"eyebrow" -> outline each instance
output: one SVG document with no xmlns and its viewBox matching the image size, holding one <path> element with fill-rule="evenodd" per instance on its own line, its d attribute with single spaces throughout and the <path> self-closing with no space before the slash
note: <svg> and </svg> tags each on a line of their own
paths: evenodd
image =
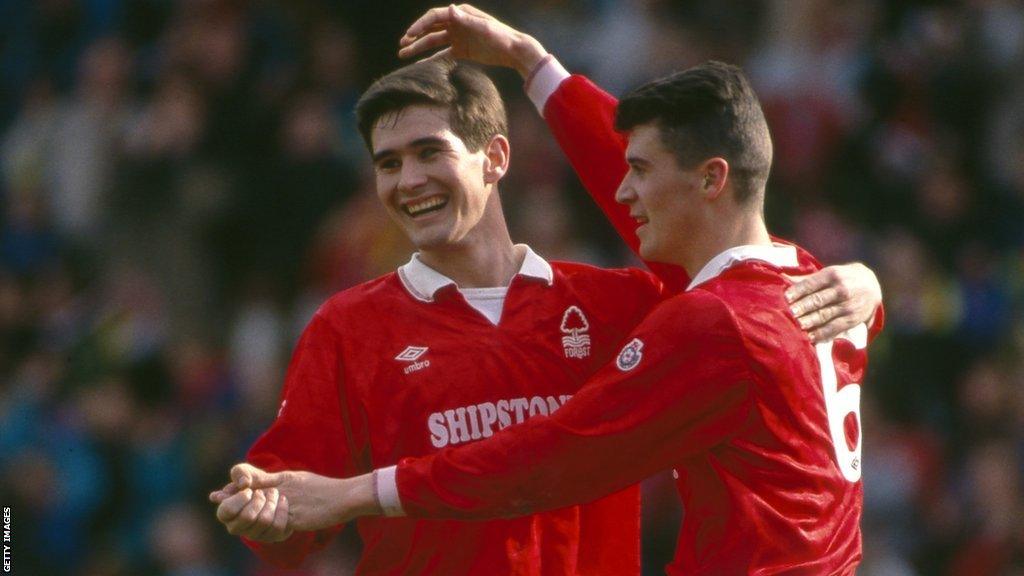
<svg viewBox="0 0 1024 576">
<path fill-rule="evenodd" d="M 634 165 L 641 165 L 645 166 L 650 165 L 650 162 L 644 158 L 636 156 L 626 156 L 626 160 L 627 164 Z"/>
<path fill-rule="evenodd" d="M 427 146 L 431 145 L 449 148 L 447 141 L 441 138 L 432 136 L 430 137 L 425 137 L 414 140 L 406 146 L 412 148 Z M 391 156 L 397 153 L 396 149 L 384 149 L 373 154 L 372 161 L 375 163 L 386 157 Z"/>
</svg>

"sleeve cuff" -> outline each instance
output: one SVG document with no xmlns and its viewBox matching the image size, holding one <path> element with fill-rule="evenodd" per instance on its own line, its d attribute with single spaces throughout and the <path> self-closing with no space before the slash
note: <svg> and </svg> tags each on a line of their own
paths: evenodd
<svg viewBox="0 0 1024 576">
<path fill-rule="evenodd" d="M 396 476 L 397 466 L 391 466 L 376 470 L 374 476 L 375 490 L 379 504 L 385 517 L 396 517 L 405 516 L 405 512 L 402 508 L 398 490 Z"/>
<path fill-rule="evenodd" d="M 543 117 L 544 107 L 547 101 L 563 81 L 569 77 L 569 73 L 558 60 L 549 54 L 537 66 L 526 81 L 525 90 L 528 96 Z"/>
</svg>

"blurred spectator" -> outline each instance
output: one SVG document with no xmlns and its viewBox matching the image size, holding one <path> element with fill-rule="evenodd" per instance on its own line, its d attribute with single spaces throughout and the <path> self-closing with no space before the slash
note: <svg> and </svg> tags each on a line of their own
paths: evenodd
<svg viewBox="0 0 1024 576">
<path fill-rule="evenodd" d="M 73 93 L 60 101 L 55 101 L 45 82 L 38 83 L 29 93 L 24 114 L 18 119 L 6 138 L 4 165 L 8 178 L 25 186 L 45 193 L 46 207 L 51 210 L 56 231 L 77 242 L 92 243 L 103 222 L 102 203 L 110 182 L 115 150 L 123 136 L 130 111 L 130 57 L 125 46 L 115 38 L 103 38 L 90 45 L 82 55 L 77 70 L 78 82 Z"/>
</svg>

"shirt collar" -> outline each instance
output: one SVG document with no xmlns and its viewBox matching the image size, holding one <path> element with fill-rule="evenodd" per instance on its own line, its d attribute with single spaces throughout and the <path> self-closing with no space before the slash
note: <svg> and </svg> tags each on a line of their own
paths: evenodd
<svg viewBox="0 0 1024 576">
<path fill-rule="evenodd" d="M 793 268 L 799 266 L 798 256 L 796 246 L 774 243 L 770 246 L 764 245 L 744 245 L 727 249 L 710 260 L 693 279 L 686 290 L 690 290 L 716 277 L 737 263 L 748 260 L 759 260 L 780 268 Z"/>
<path fill-rule="evenodd" d="M 412 296 L 419 300 L 427 302 L 432 302 L 437 291 L 449 285 L 455 285 L 454 281 L 443 274 L 426 265 L 419 257 L 419 253 L 414 253 L 409 262 L 398 268 L 397 273 L 403 285 Z M 525 247 L 525 256 L 517 275 L 540 280 L 550 286 L 553 282 L 553 271 L 551 265 L 526 245 L 515 245 Z"/>
</svg>

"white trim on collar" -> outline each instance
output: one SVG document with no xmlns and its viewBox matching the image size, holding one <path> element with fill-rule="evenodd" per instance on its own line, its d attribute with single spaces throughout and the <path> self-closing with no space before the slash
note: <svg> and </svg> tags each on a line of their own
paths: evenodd
<svg viewBox="0 0 1024 576">
<path fill-rule="evenodd" d="M 405 288 L 415 299 L 426 302 L 432 302 L 437 291 L 456 282 L 430 267 L 421 261 L 418 253 L 414 253 L 409 262 L 398 268 L 397 275 Z M 516 244 L 525 248 L 525 255 L 517 276 L 524 276 L 542 280 L 549 286 L 553 283 L 553 271 L 551 265 L 528 246 L 523 244 Z"/>
<path fill-rule="evenodd" d="M 693 279 L 686 290 L 690 290 L 716 277 L 737 263 L 747 260 L 760 260 L 781 268 L 791 268 L 799 266 L 797 251 L 794 246 L 774 243 L 770 246 L 762 245 L 743 245 L 727 249 L 710 260 Z"/>
<path fill-rule="evenodd" d="M 522 265 L 517 275 L 520 275 L 542 280 L 549 286 L 553 284 L 553 271 L 551 265 L 543 258 L 537 254 L 527 245 L 521 244 L 526 251 Z"/>
</svg>

